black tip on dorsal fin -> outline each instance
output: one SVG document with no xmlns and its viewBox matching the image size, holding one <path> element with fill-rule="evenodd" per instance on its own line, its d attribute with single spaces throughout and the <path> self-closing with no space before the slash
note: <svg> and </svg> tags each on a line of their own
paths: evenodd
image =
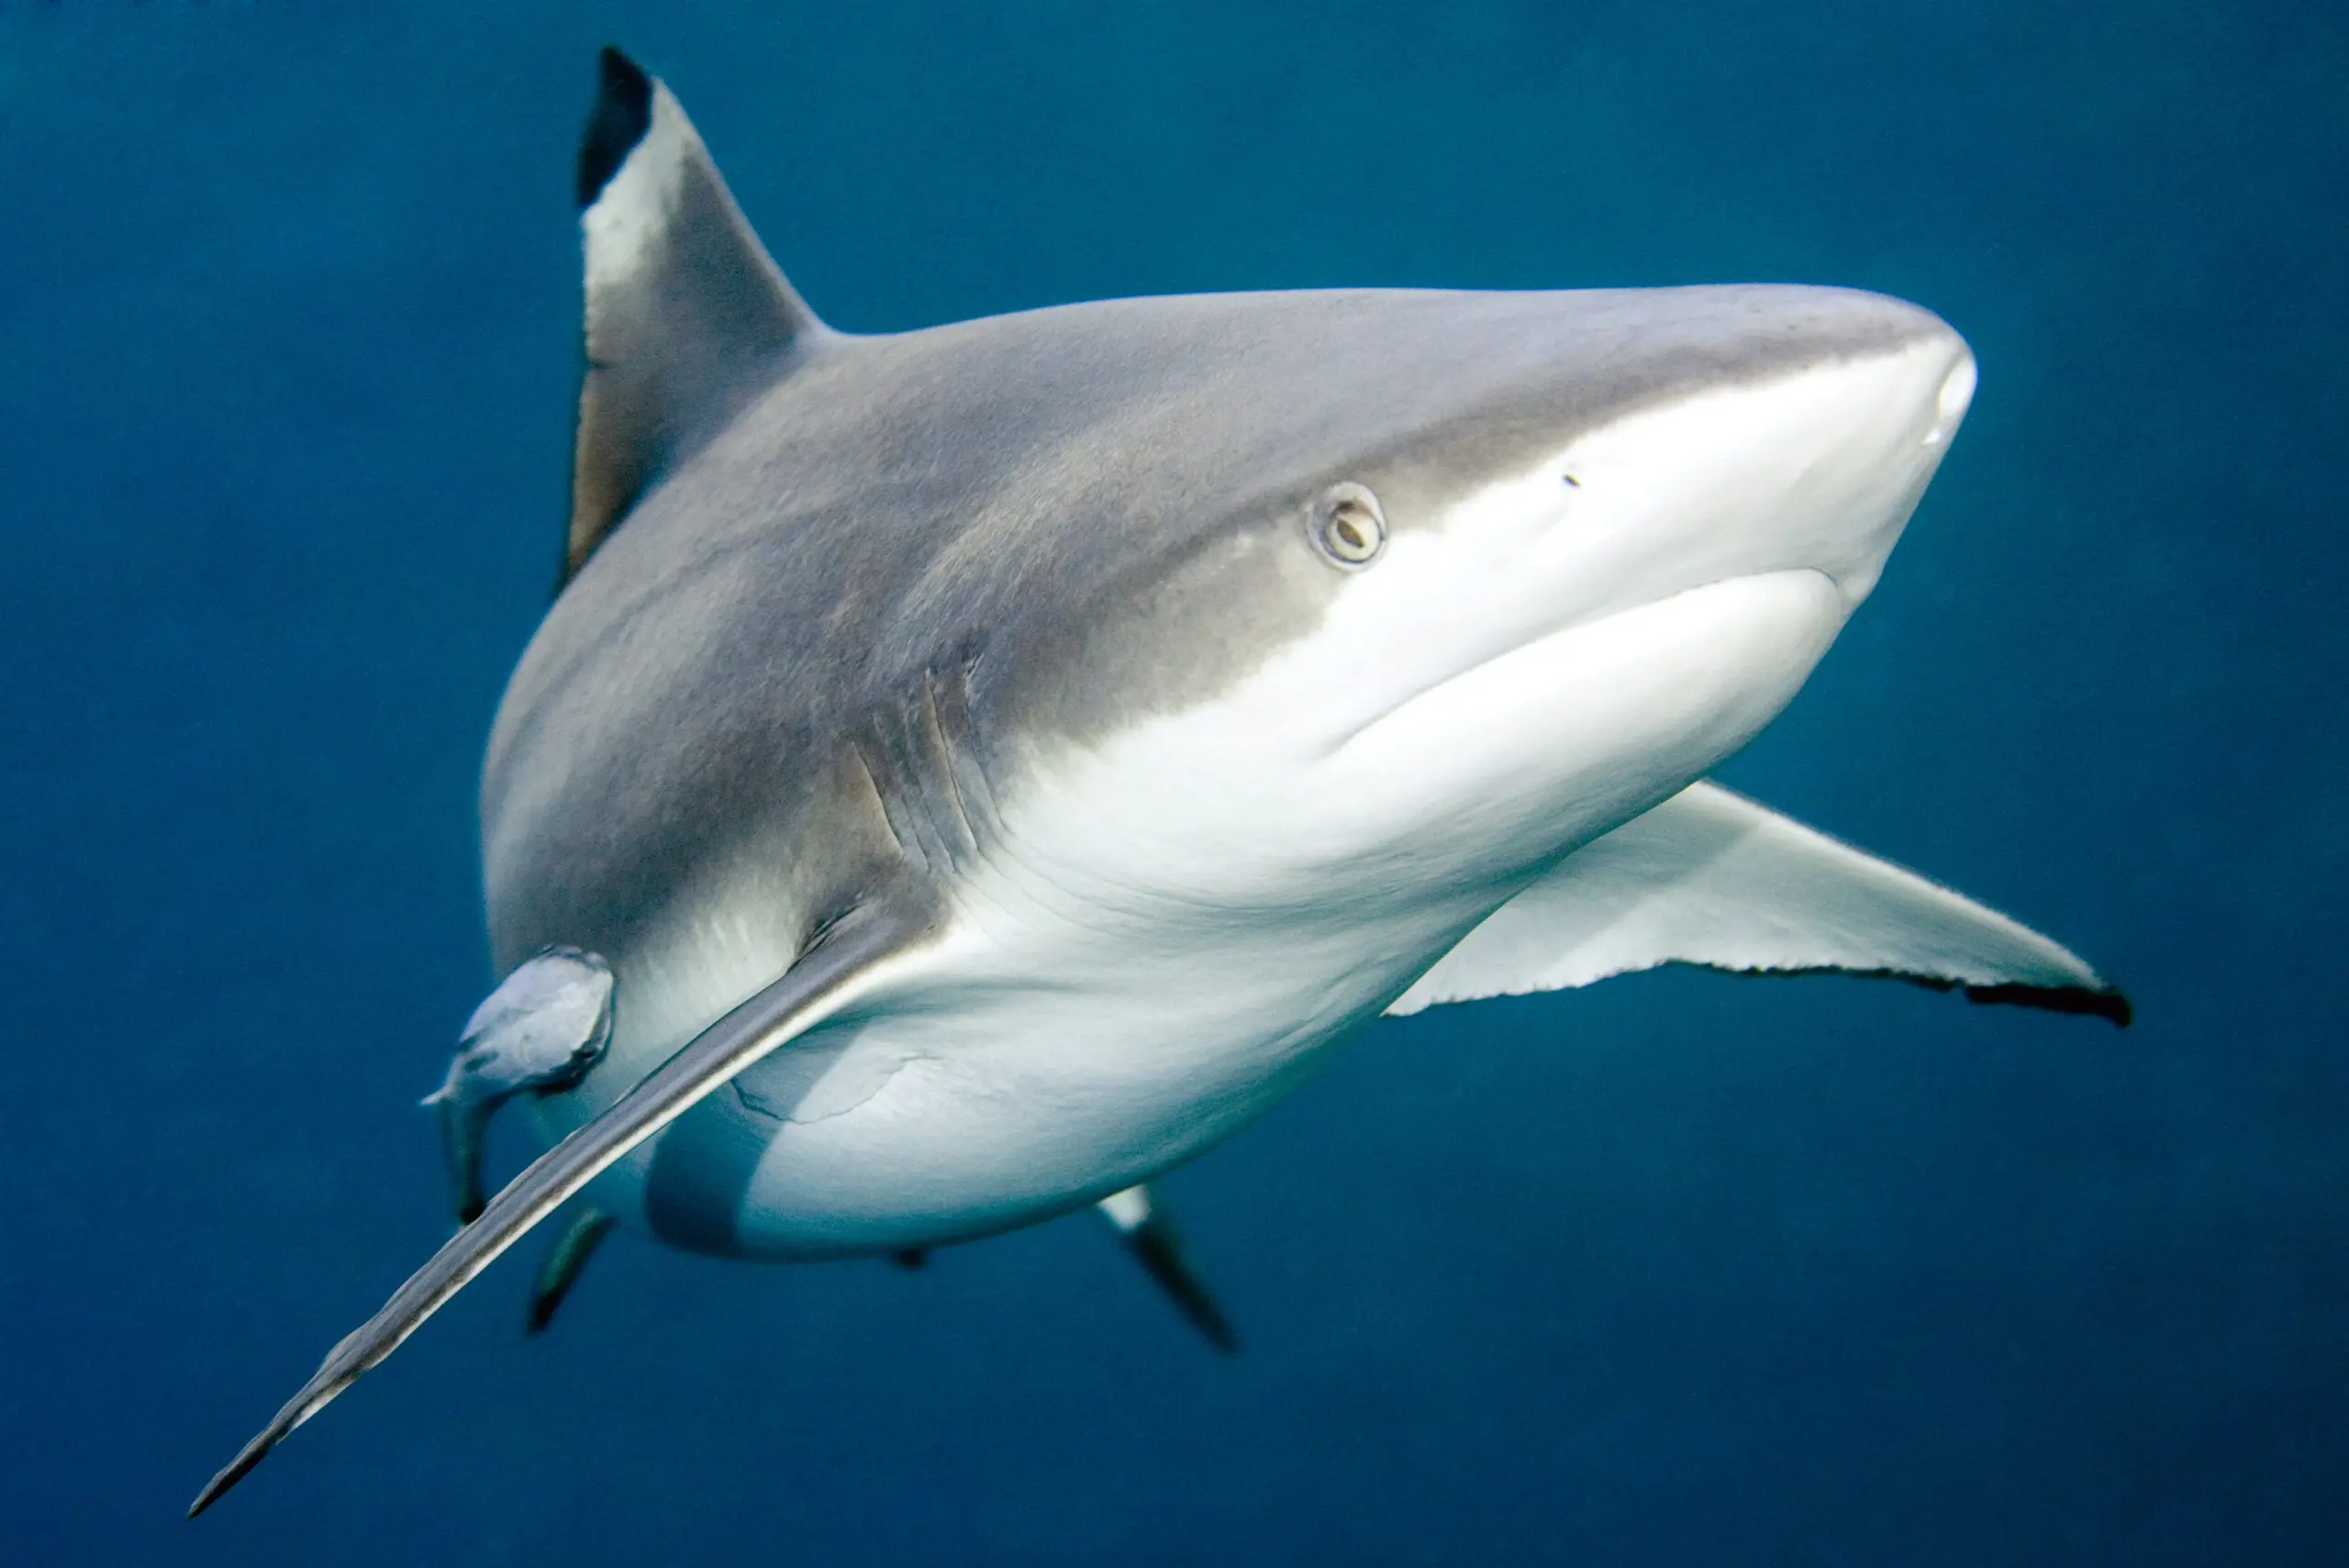
<svg viewBox="0 0 2349 1568">
<path fill-rule="evenodd" d="M 592 205 L 651 125 L 652 79 L 616 47 L 607 46 L 601 51 L 599 92 L 583 135 L 577 161 L 577 204 L 583 210 Z"/>
<path fill-rule="evenodd" d="M 688 119 L 666 87 L 618 50 L 607 47 L 601 56 L 598 92 L 584 130 L 576 168 L 584 244 L 586 367 L 580 401 L 570 523 L 560 579 L 567 583 L 651 485 L 714 434 L 758 391 L 785 372 L 793 349 L 829 334 L 777 270 L 740 211 Z"/>
</svg>

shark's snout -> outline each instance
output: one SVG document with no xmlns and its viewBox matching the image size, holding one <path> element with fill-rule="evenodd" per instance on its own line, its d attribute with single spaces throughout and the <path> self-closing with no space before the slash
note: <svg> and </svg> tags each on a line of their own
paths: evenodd
<svg viewBox="0 0 2349 1568">
<path fill-rule="evenodd" d="M 1697 775 L 1739 747 L 1785 705 L 1875 584 L 1966 410 L 1976 380 L 1965 341 L 1933 314 L 1893 300 L 1835 290 L 1773 293 L 1704 347 L 1728 369 L 1634 404 L 1619 417 L 1567 431 L 1539 459 L 1463 491 L 1431 528 L 1405 530 L 1354 580 L 1317 639 L 1326 658 L 1297 660 L 1312 712 L 1327 717 L 1324 755 L 1352 781 L 1372 817 L 1389 807 L 1418 834 L 1433 817 L 1470 808 L 1513 826 L 1492 836 L 1497 857 L 1542 851 L 1585 808 L 1636 809 L 1642 790 Z M 1595 773 L 1635 781 L 1620 799 L 1589 784 Z M 1411 779 L 1408 793 L 1381 786 L 1388 774 Z"/>
<path fill-rule="evenodd" d="M 1567 635 L 1730 584 L 1808 579 L 1827 593 L 1800 609 L 1824 629 L 1786 641 L 1786 670 L 1739 663 L 1704 675 L 1781 700 L 1875 584 L 1966 410 L 1976 377 L 1962 338 L 1932 313 L 1876 295 L 1791 287 L 1737 295 L 1734 311 L 1709 297 L 1684 302 L 1697 317 L 1645 379 L 1626 375 L 1621 412 L 1593 420 L 1575 396 L 1587 373 L 1586 344 L 1561 335 L 1547 402 L 1512 406 L 1529 425 L 1557 419 L 1548 445 L 1527 441 L 1493 464 L 1483 428 L 1466 428 L 1442 470 L 1447 484 L 1431 504 L 1407 471 L 1389 511 L 1403 523 L 1378 560 L 1348 578 L 1341 600 L 1296 657 L 1321 723 L 1303 726 L 1322 747 L 1341 746 L 1410 706 L 1426 711 L 1466 692 L 1487 666 Z M 1560 688 L 1540 699 L 1553 706 L 1580 701 L 1589 684 L 1568 662 L 1553 668 Z M 1711 367 L 1706 373 L 1664 371 L 1686 361 Z"/>
<path fill-rule="evenodd" d="M 1849 309 L 1865 313 L 1885 329 L 1862 350 L 1833 352 L 1808 343 L 1800 328 L 1785 332 L 1787 362 L 1749 378 L 1726 380 L 1631 414 L 1576 439 L 1546 470 L 1508 487 L 1508 505 L 1520 506 L 1563 480 L 1565 499 L 1545 517 L 1527 590 L 1549 595 L 1555 625 L 1607 617 L 1723 581 L 1794 571 L 1816 571 L 1834 584 L 1848 611 L 1868 595 L 1966 412 L 1976 383 L 1974 359 L 1961 337 L 1929 311 L 1858 295 Z M 1812 332 L 1847 331 L 1831 315 Z"/>
<path fill-rule="evenodd" d="M 1720 442 L 1724 463 L 1709 512 L 1718 536 L 1711 552 L 1746 571 L 1814 569 L 1834 582 L 1848 610 L 1867 597 L 1965 416 L 1976 384 L 1976 361 L 1963 339 L 1936 317 L 1914 309 L 1915 328 L 1898 344 L 1868 355 L 1823 362 L 1753 391 L 1723 423 L 1742 426 L 1743 439 L 1731 432 Z"/>
<path fill-rule="evenodd" d="M 1973 356 L 1961 344 L 1958 361 L 1944 377 L 1935 399 L 1934 420 L 1923 440 L 1929 448 L 1945 447 L 1965 417 L 1976 387 L 1977 373 Z"/>
<path fill-rule="evenodd" d="M 1918 337 L 1908 348 L 1876 364 L 1855 367 L 1852 428 L 1840 465 L 1844 471 L 1840 504 L 1828 509 L 1840 517 L 1844 537 L 1818 565 L 1835 580 L 1848 606 L 1854 607 L 1870 593 L 1969 408 L 1977 381 L 1976 362 L 1963 339 L 1935 317 L 1926 317 Z M 1881 397 L 1881 417 L 1865 405 Z"/>
</svg>

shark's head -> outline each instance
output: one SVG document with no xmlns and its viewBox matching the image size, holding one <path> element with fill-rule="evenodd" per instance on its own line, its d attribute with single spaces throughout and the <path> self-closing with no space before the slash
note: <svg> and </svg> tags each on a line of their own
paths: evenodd
<svg viewBox="0 0 2349 1568">
<path fill-rule="evenodd" d="M 1277 917 L 1435 886 L 1486 908 L 1563 854 L 1700 777 L 1778 713 L 1871 588 L 1968 406 L 1976 372 L 1962 339 L 1930 313 L 1876 295 L 1822 289 L 1742 288 L 1538 295 L 1386 296 L 1387 312 L 1322 338 L 1323 360 L 1281 392 L 1227 393 L 1254 429 L 1223 431 L 1211 449 L 1303 453 L 1233 506 L 1221 528 L 1190 529 L 1100 615 L 1065 686 L 1122 701 L 1157 679 L 1169 695 L 1141 721 L 1104 725 L 1039 768 L 1035 807 L 1019 815 L 1065 867 L 1107 868 L 1106 896 L 1262 908 Z"/>
</svg>

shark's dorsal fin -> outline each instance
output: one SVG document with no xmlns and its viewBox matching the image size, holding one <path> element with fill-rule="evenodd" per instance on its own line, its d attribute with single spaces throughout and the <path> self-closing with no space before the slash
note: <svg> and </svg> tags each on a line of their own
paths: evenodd
<svg viewBox="0 0 2349 1568">
<path fill-rule="evenodd" d="M 1405 1015 L 1441 1003 L 1575 987 L 1674 962 L 1743 973 L 1836 972 L 1905 979 L 1941 990 L 1963 990 L 1973 1001 L 2021 1004 L 2129 1022 L 2130 1003 L 2079 958 L 2056 942 L 1948 888 L 1835 840 L 1717 785 L 1700 782 L 1570 856 L 1474 929 L 1387 1010 Z"/>
<path fill-rule="evenodd" d="M 561 577 L 566 582 L 663 471 L 713 434 L 749 395 L 786 369 L 791 352 L 829 334 L 789 285 L 736 206 L 696 132 L 668 89 L 615 49 L 602 54 L 600 86 L 579 150 L 578 176 L 585 267 L 585 367 L 578 411 L 572 507 Z"/>
</svg>

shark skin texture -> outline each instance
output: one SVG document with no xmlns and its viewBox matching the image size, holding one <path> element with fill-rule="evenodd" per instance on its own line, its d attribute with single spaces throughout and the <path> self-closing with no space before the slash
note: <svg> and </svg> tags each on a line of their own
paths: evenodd
<svg viewBox="0 0 2349 1568">
<path fill-rule="evenodd" d="M 1210 1345 L 1239 1343 L 1147 1182 L 1262 1116 L 1363 1024 L 1430 1006 L 1575 986 L 1669 962 L 1749 973 L 1845 972 L 2128 1022 L 2127 1001 L 2072 951 L 1988 908 L 1705 782 L 1787 705 L 1869 592 L 1965 414 L 1976 372 L 1958 334 L 1920 307 L 1847 289 L 1769 285 L 1509 294 L 1359 290 L 1111 300 L 866 338 L 825 327 L 761 247 L 675 97 L 611 50 L 579 155 L 587 349 L 559 595 L 510 680 L 489 741 L 481 800 L 488 922 L 502 985 L 474 1019 L 437 1103 L 465 1224 L 203 1490 L 198 1514 L 540 1220 L 567 1212 L 531 1301 L 537 1332 L 615 1227 L 720 1257 L 898 1260 L 1093 1207 Z M 477 1184 L 481 1126 L 511 1100 L 548 1148 L 485 1203 Z"/>
</svg>

